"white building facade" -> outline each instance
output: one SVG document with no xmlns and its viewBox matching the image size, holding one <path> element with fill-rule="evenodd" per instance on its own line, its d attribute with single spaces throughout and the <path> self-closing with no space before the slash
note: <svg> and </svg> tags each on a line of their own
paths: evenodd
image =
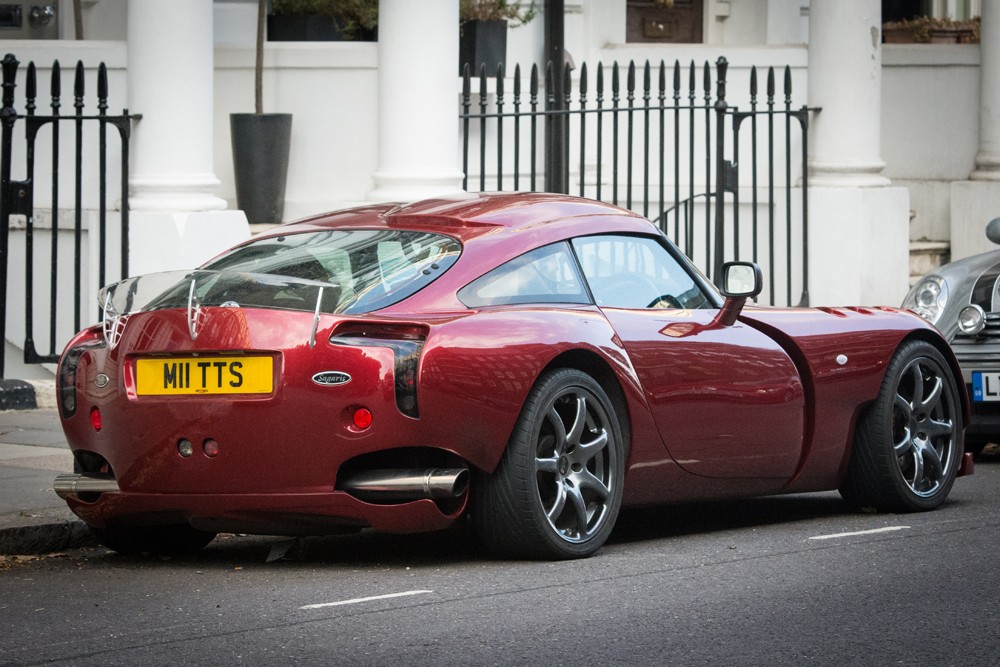
<svg viewBox="0 0 1000 667">
<path fill-rule="evenodd" d="M 924 243 L 957 259 L 990 248 L 982 229 L 1000 210 L 1000 7 L 978 2 L 935 2 L 935 10 L 982 14 L 982 44 L 882 45 L 880 0 L 707 0 L 698 3 L 701 43 L 655 44 L 628 41 L 626 0 L 565 0 L 566 51 L 580 72 L 580 63 L 713 62 L 722 55 L 730 62 L 731 80 L 746 81 L 750 67 L 791 67 L 798 104 L 823 110 L 811 114 L 809 134 L 809 286 L 812 305 L 898 305 L 908 287 L 911 243 Z M 109 67 L 111 111 L 126 108 L 143 116 L 134 126 L 129 179 L 131 221 L 129 274 L 194 266 L 252 233 L 236 205 L 228 114 L 252 111 L 256 0 L 95 0 L 83 3 L 83 41 L 73 40 L 72 2 L 60 1 L 60 40 L 0 40 L 0 47 L 24 63 L 35 61 L 43 81 L 53 58 L 66 65 L 81 59 L 89 71 L 102 61 Z M 291 153 L 285 204 L 285 220 L 370 201 L 408 201 L 461 190 L 458 54 L 458 0 L 379 0 L 379 42 L 267 42 L 264 51 L 264 109 L 293 114 Z M 19 367 L 24 284 L 19 279 L 17 224 L 12 235 L 7 328 L 7 377 L 35 377 L 52 369 Z M 507 64 L 540 63 L 544 49 L 543 17 L 508 32 Z M 97 290 L 92 269 L 87 291 Z"/>
</svg>

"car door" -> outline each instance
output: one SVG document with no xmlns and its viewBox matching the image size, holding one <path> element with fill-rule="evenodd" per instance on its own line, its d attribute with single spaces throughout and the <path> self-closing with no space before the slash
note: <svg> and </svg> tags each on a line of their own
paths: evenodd
<svg viewBox="0 0 1000 667">
<path fill-rule="evenodd" d="M 739 321 L 729 327 L 715 323 L 718 308 L 681 260 L 672 255 L 662 239 L 649 236 L 601 235 L 575 238 L 573 246 L 593 296 L 617 332 L 637 372 L 661 436 L 671 456 L 687 471 L 703 476 L 723 478 L 791 478 L 803 453 L 804 429 L 804 396 L 802 383 L 794 363 L 781 346 L 761 332 Z"/>
</svg>

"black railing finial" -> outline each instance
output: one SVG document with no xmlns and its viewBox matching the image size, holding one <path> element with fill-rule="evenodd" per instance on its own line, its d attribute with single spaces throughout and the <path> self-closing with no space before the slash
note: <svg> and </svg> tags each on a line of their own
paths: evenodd
<svg viewBox="0 0 1000 667">
<path fill-rule="evenodd" d="M 98 96 L 98 109 L 99 115 L 106 115 L 108 106 L 107 102 L 108 94 L 108 90 L 107 69 L 105 63 L 101 62 L 99 66 L 98 71 L 97 96 Z"/>
<path fill-rule="evenodd" d="M 728 61 L 724 56 L 720 56 L 716 63 L 717 76 L 716 95 L 716 109 L 722 108 L 726 108 L 726 83 L 728 67 Z"/>
<path fill-rule="evenodd" d="M 29 62 L 26 73 L 25 88 L 25 113 L 29 116 L 33 115 L 36 108 L 37 87 L 36 70 L 34 62 Z"/>
<path fill-rule="evenodd" d="M 5 117 L 17 114 L 14 110 L 14 90 L 16 86 L 16 75 L 19 62 L 13 54 L 7 53 L 0 64 L 3 70 L 2 97 L 2 101 L 3 107 L 1 112 Z"/>
</svg>

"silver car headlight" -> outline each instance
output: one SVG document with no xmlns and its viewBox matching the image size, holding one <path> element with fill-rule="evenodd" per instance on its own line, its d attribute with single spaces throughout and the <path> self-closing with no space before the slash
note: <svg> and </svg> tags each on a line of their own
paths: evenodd
<svg viewBox="0 0 1000 667">
<path fill-rule="evenodd" d="M 921 279 L 909 292 L 903 302 L 903 307 L 910 309 L 933 324 L 937 323 L 943 312 L 949 296 L 947 282 L 941 277 L 934 275 L 929 275 Z"/>
<path fill-rule="evenodd" d="M 960 311 L 958 319 L 958 324 L 959 328 L 964 334 L 972 336 L 979 334 L 985 328 L 986 318 L 984 310 L 978 304 L 971 304 Z"/>
</svg>

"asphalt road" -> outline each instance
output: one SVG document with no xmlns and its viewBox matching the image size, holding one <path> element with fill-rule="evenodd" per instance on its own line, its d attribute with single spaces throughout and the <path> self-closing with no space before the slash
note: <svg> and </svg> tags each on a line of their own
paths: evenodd
<svg viewBox="0 0 1000 667">
<path fill-rule="evenodd" d="M 484 665 L 995 665 L 1000 663 L 1000 590 L 995 564 L 1000 537 L 1000 459 L 978 463 L 976 475 L 958 480 L 949 503 L 935 512 L 906 515 L 851 513 L 834 493 L 630 511 L 622 515 L 612 541 L 592 559 L 568 562 L 514 562 L 491 559 L 464 529 L 422 536 L 361 535 L 310 539 L 289 558 L 265 562 L 279 539 L 222 535 L 195 559 L 171 560 L 119 556 L 102 549 L 79 550 L 54 556 L 3 561 L 0 571 L 0 664 L 149 665 L 187 664 Z"/>
</svg>

